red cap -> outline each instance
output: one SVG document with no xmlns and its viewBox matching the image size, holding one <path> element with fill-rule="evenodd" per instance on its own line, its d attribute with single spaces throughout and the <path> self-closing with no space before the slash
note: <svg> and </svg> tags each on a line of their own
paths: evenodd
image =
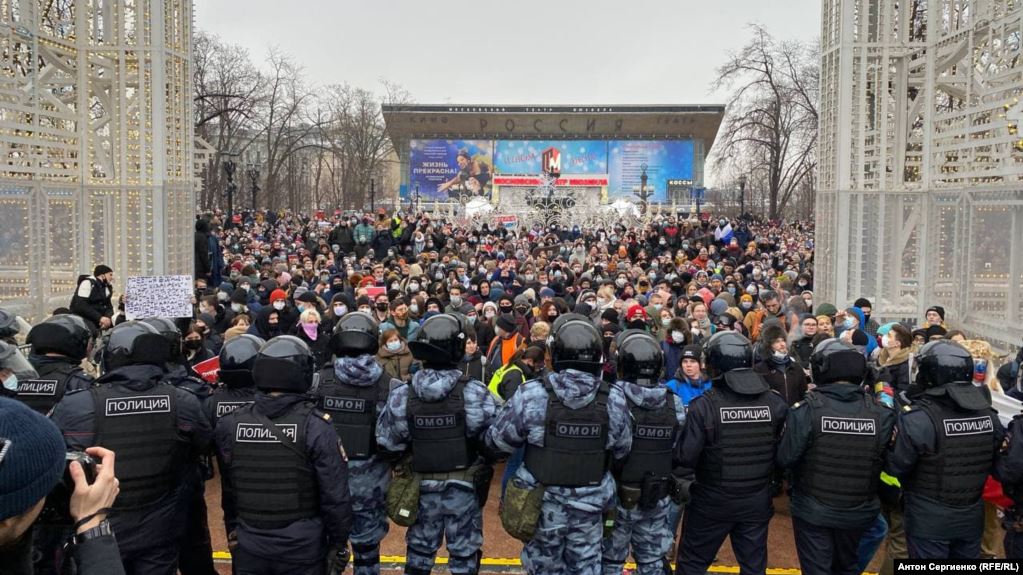
<svg viewBox="0 0 1023 575">
<path fill-rule="evenodd" d="M 626 314 L 626 318 L 629 322 L 637 317 L 635 316 L 641 316 L 642 319 L 648 319 L 648 315 L 646 311 L 640 304 L 635 304 L 629 308 Z"/>
<path fill-rule="evenodd" d="M 270 296 L 270 302 L 272 303 L 278 300 L 286 300 L 287 296 L 286 292 L 280 289 L 275 289 Z"/>
</svg>

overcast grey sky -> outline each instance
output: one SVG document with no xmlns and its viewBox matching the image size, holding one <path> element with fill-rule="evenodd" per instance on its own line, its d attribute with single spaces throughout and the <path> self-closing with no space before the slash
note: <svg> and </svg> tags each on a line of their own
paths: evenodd
<svg viewBox="0 0 1023 575">
<path fill-rule="evenodd" d="M 303 63 L 308 77 L 315 84 L 347 83 L 378 91 L 381 78 L 403 85 L 418 103 L 521 104 L 687 104 L 724 103 L 727 95 L 709 91 L 715 68 L 723 62 L 728 52 L 739 49 L 748 38 L 747 23 L 760 22 L 778 39 L 811 39 L 820 33 L 820 0 L 589 0 L 528 0 L 457 2 L 430 0 L 372 1 L 322 0 L 195 0 L 195 26 L 248 49 L 254 60 L 261 61 L 273 44 Z"/>
</svg>

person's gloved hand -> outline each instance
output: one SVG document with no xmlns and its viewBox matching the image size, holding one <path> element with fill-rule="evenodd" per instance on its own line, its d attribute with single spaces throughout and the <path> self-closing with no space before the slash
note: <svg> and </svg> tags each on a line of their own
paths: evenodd
<svg viewBox="0 0 1023 575">
<path fill-rule="evenodd" d="M 327 575 L 341 575 L 345 570 L 349 562 L 349 552 L 346 544 L 335 546 L 328 550 L 327 559 Z"/>
</svg>

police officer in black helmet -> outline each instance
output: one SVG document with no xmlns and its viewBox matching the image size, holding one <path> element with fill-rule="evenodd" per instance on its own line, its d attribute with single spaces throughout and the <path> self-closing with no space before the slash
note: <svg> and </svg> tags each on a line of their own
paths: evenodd
<svg viewBox="0 0 1023 575">
<path fill-rule="evenodd" d="M 208 514 L 205 501 L 205 481 L 212 476 L 212 462 L 208 460 L 208 454 L 193 453 L 189 458 L 190 473 L 185 476 L 190 489 L 187 505 L 187 523 L 180 540 L 179 567 L 182 575 L 216 575 L 212 557 L 212 544 L 208 524 Z M 167 359 L 164 365 L 166 381 L 177 387 L 193 393 L 205 404 L 213 389 L 193 374 L 187 365 L 181 346 L 181 333 L 176 323 L 168 318 L 143 318 L 141 322 L 152 326 L 164 339 L 168 348 Z M 213 420 L 208 423 L 213 430 Z"/>
<path fill-rule="evenodd" d="M 900 480 L 904 495 L 904 519 L 908 550 L 911 558 L 979 558 L 985 510 L 981 497 L 985 480 L 992 470 L 1005 434 L 1003 426 L 991 406 L 990 393 L 987 388 L 972 385 L 974 363 L 969 351 L 951 340 L 937 340 L 924 345 L 916 357 L 918 369 L 912 403 L 899 413 L 895 439 L 888 453 L 885 471 Z"/>
<path fill-rule="evenodd" d="M 352 509 L 349 496 L 347 461 L 329 416 L 316 408 L 308 395 L 315 369 L 312 353 L 303 341 L 293 336 L 280 336 L 267 341 L 260 349 L 254 363 L 253 374 L 257 391 L 255 403 L 244 406 L 220 419 L 214 432 L 222 483 L 222 501 L 227 532 L 236 572 L 254 575 L 284 573 L 299 575 L 340 574 L 347 562 L 347 541 L 352 523 Z"/>
<path fill-rule="evenodd" d="M 243 334 L 225 343 L 219 355 L 219 366 L 218 379 L 222 385 L 208 398 L 205 404 L 207 414 L 214 429 L 219 419 L 242 407 L 254 403 L 256 391 L 252 372 L 259 350 L 266 342 L 259 337 L 249 334 Z"/>
<path fill-rule="evenodd" d="M 403 385 L 401 381 L 392 379 L 376 360 L 379 343 L 379 326 L 370 314 L 351 312 L 343 316 L 335 327 L 329 343 L 335 359 L 321 370 L 315 394 L 320 408 L 328 413 L 349 459 L 349 485 L 355 522 L 350 536 L 355 575 L 374 575 L 379 573 L 379 543 L 388 532 L 389 524 L 386 514 L 386 495 L 390 480 L 390 461 L 377 455 L 376 428 L 378 414 L 383 411 L 391 388 Z"/>
<path fill-rule="evenodd" d="M 125 570 L 129 574 L 171 575 L 176 573 L 178 560 L 178 539 L 185 524 L 185 508 L 191 488 L 186 478 L 191 469 L 189 455 L 206 450 L 211 433 L 196 395 L 167 383 L 163 367 L 168 358 L 167 342 L 152 326 L 136 321 L 129 321 L 114 327 L 102 355 L 103 374 L 89 390 L 68 393 L 53 409 L 51 417 L 62 431 L 69 450 L 80 451 L 92 446 L 102 446 L 116 453 L 120 492 L 109 519 L 117 539 Z"/>
<path fill-rule="evenodd" d="M 668 518 L 671 511 L 670 497 L 677 494 L 677 481 L 673 475 L 672 458 L 685 418 L 685 408 L 680 398 L 658 383 L 664 366 L 663 350 L 655 338 L 641 330 L 627 330 L 616 337 L 615 347 L 617 354 L 617 382 L 626 397 L 632 424 L 632 446 L 628 458 L 615 461 L 613 470 L 618 488 L 618 499 L 614 530 L 603 542 L 602 571 L 620 573 L 631 548 L 636 563 L 638 575 L 667 575 L 670 571 L 665 555 L 673 543 L 674 533 Z"/>
<path fill-rule="evenodd" d="M 18 398 L 40 413 L 47 414 L 67 392 L 88 389 L 94 380 L 80 366 L 88 352 L 92 332 L 80 317 L 68 314 L 54 316 L 32 327 L 25 342 L 33 346 L 28 359 L 38 373 L 38 379 L 18 381 Z"/>
<path fill-rule="evenodd" d="M 493 421 L 497 410 L 495 399 L 482 382 L 465 377 L 457 367 L 464 354 L 466 337 L 463 323 L 452 314 L 440 314 L 426 320 L 409 346 L 414 357 L 423 362 L 424 368 L 413 375 L 411 383 L 392 388 L 377 425 L 377 442 L 380 448 L 394 454 L 409 454 L 411 469 L 422 477 L 416 521 L 408 528 L 406 575 L 429 575 L 432 571 L 437 550 L 446 538 L 449 571 L 457 575 L 478 573 L 482 540 L 482 516 L 475 489 L 477 474 L 483 472 L 482 437 Z"/>
<path fill-rule="evenodd" d="M 704 345 L 707 371 L 712 380 L 712 388 L 690 402 L 683 439 L 677 454 L 679 462 L 683 467 L 695 469 L 696 479 L 686 511 L 676 573 L 690 575 L 705 573 L 726 537 L 730 537 L 733 549 L 742 572 L 763 573 L 766 569 L 768 524 L 773 513 L 771 486 L 777 441 L 788 409 L 780 395 L 772 391 L 764 379 L 752 370 L 752 344 L 737 332 L 720 332 L 712 336 Z"/>
<path fill-rule="evenodd" d="M 816 388 L 808 392 L 804 400 L 793 405 L 788 414 L 777 456 L 778 466 L 792 470 L 791 510 L 801 570 L 806 575 L 826 574 L 851 575 L 858 573 L 858 547 L 862 534 L 878 517 L 880 502 L 877 495 L 879 479 L 895 419 L 894 411 L 877 403 L 862 385 L 867 368 L 864 355 L 852 346 L 836 339 L 828 339 L 818 344 L 809 360 Z"/>
</svg>

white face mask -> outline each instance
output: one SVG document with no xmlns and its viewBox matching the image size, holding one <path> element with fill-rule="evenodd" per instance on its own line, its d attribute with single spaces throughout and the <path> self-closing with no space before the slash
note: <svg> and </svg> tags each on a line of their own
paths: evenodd
<svg viewBox="0 0 1023 575">
<path fill-rule="evenodd" d="M 286 302 L 282 300 L 278 300 L 273 303 L 273 308 L 279 311 L 284 309 L 286 305 Z"/>
<path fill-rule="evenodd" d="M 3 388 L 11 392 L 17 392 L 18 386 L 18 379 L 15 374 L 11 373 L 3 382 Z"/>
<path fill-rule="evenodd" d="M 347 311 L 347 307 L 343 305 L 338 305 L 340 306 L 334 306 L 333 309 L 335 316 L 339 317 L 344 315 Z"/>
<path fill-rule="evenodd" d="M 685 335 L 683 332 L 675 330 L 671 334 L 672 341 L 677 344 L 682 344 L 685 340 Z"/>
<path fill-rule="evenodd" d="M 495 316 L 495 312 L 491 310 L 487 310 L 484 315 L 487 319 L 491 319 Z"/>
<path fill-rule="evenodd" d="M 671 319 L 669 318 L 662 318 L 662 320 L 661 321 L 663 326 L 668 326 L 670 323 Z"/>
<path fill-rule="evenodd" d="M 418 292 L 419 290 L 419 283 L 415 282 L 410 282 L 408 286 L 410 292 Z"/>
<path fill-rule="evenodd" d="M 240 313 L 242 312 L 244 308 L 243 304 L 237 303 L 232 303 L 231 308 L 232 306 L 232 310 L 236 313 Z"/>
<path fill-rule="evenodd" d="M 390 351 L 395 352 L 401 349 L 401 340 L 394 340 L 386 343 L 386 348 Z"/>
<path fill-rule="evenodd" d="M 413 313 L 418 313 L 419 309 L 418 305 L 415 303 L 413 303 L 409 305 L 409 311 Z"/>
<path fill-rule="evenodd" d="M 451 296 L 450 301 L 451 305 L 456 307 L 461 305 L 462 303 L 462 298 L 459 296 Z"/>
</svg>

